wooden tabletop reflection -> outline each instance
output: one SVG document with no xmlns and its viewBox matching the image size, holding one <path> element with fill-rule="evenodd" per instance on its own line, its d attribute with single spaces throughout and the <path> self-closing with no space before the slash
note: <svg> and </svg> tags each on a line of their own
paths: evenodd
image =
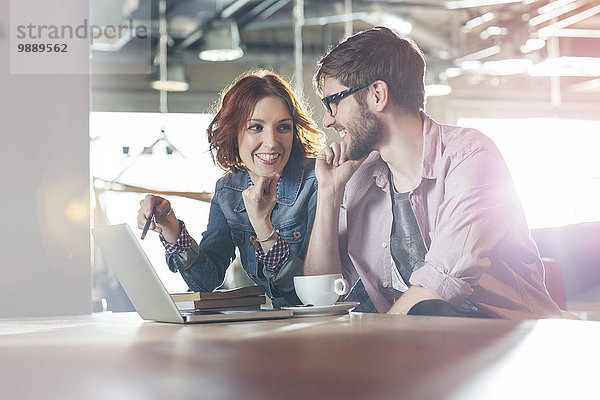
<svg viewBox="0 0 600 400">
<path fill-rule="evenodd" d="M 188 325 L 143 322 L 136 313 L 101 313 L 78 317 L 0 320 L 1 384 L 3 398 L 14 399 L 403 399 L 508 399 L 600 398 L 596 382 L 600 357 L 600 322 L 561 320 L 502 321 L 477 319 L 356 314 L 268 321 Z"/>
</svg>

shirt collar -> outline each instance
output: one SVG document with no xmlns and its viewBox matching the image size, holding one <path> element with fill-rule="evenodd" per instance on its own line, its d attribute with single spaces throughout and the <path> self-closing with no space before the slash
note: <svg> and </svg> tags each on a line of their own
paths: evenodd
<svg viewBox="0 0 600 400">
<path fill-rule="evenodd" d="M 442 146 L 441 145 L 441 125 L 436 122 L 424 112 L 421 112 L 421 116 L 423 123 L 423 153 L 422 178 L 431 179 L 436 179 L 437 175 L 436 170 L 440 170 L 435 167 L 436 161 L 440 159 Z"/>
</svg>

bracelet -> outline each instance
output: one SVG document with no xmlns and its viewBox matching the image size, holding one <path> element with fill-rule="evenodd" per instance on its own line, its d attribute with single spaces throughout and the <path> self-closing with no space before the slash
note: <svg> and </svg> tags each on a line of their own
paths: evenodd
<svg viewBox="0 0 600 400">
<path fill-rule="evenodd" d="M 272 238 L 272 237 L 275 233 L 276 232 L 276 228 L 274 226 L 270 234 L 265 239 L 261 239 L 255 238 L 255 241 L 258 242 L 265 242 Z"/>
</svg>

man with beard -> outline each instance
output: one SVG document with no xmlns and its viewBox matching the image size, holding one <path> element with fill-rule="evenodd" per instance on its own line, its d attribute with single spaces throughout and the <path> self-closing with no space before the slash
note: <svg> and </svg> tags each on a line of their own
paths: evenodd
<svg viewBox="0 0 600 400">
<path fill-rule="evenodd" d="M 361 301 L 359 310 L 385 313 L 508 318 L 538 318 L 562 315 L 561 311 L 551 299 L 545 287 L 543 265 L 529 230 L 506 164 L 491 140 L 475 130 L 439 124 L 423 112 L 425 60 L 422 53 L 412 41 L 386 28 L 377 27 L 351 36 L 322 57 L 317 66 L 313 81 L 326 109 L 323 124 L 343 134 L 343 140 L 323 149 L 317 159 L 318 196 L 316 217 L 304 266 L 305 275 L 340 273 L 354 286 L 347 299 Z"/>
</svg>

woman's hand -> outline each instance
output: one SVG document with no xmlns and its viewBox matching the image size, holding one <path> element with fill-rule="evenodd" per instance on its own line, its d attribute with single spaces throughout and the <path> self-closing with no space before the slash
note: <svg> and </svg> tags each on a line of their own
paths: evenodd
<svg viewBox="0 0 600 400">
<path fill-rule="evenodd" d="M 145 198 L 140 201 L 140 208 L 138 211 L 137 224 L 139 229 L 143 229 L 147 219 L 151 216 L 153 208 L 156 207 L 155 218 L 150 222 L 149 230 L 154 231 L 158 233 L 162 233 L 164 238 L 171 243 L 175 243 L 179 235 L 179 223 L 172 209 L 169 201 L 161 197 L 148 194 Z"/>
<path fill-rule="evenodd" d="M 266 177 L 260 176 L 254 185 L 243 191 L 242 195 L 247 212 L 251 223 L 258 237 L 262 239 L 267 237 L 272 232 L 273 226 L 270 219 L 272 211 L 277 201 L 277 184 L 280 177 L 279 173 L 274 173 Z"/>
</svg>

